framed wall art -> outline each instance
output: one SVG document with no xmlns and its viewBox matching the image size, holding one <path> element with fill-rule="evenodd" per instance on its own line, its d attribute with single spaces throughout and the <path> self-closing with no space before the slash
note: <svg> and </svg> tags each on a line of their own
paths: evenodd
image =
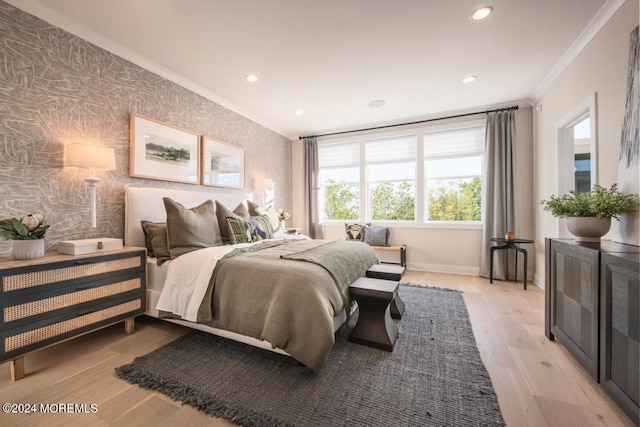
<svg viewBox="0 0 640 427">
<path fill-rule="evenodd" d="M 242 189 L 245 185 L 245 150 L 239 147 L 202 136 L 201 159 L 202 158 L 201 170 L 202 178 L 201 183 L 204 185 Z"/>
<path fill-rule="evenodd" d="M 130 120 L 130 176 L 144 178 L 195 184 L 199 184 L 199 135 L 195 133 L 133 113 L 131 113 Z"/>
</svg>

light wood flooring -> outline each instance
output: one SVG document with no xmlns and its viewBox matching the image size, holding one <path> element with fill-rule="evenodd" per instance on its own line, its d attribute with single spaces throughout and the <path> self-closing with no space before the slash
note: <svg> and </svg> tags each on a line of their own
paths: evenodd
<svg viewBox="0 0 640 427">
<path fill-rule="evenodd" d="M 491 376 L 505 422 L 510 426 L 634 426 L 625 415 L 558 342 L 548 341 L 544 335 L 544 293 L 532 283 L 525 292 L 521 283 L 495 281 L 492 285 L 484 278 L 409 271 L 403 281 L 463 290 L 481 357 Z M 123 324 L 117 325 L 31 353 L 26 358 L 26 377 L 16 382 L 11 382 L 8 363 L 0 366 L 0 403 L 76 403 L 97 404 L 97 414 L 0 414 L 0 426 L 187 426 L 230 426 L 229 422 L 211 417 L 190 407 L 174 401 L 159 393 L 143 389 L 116 378 L 114 369 L 171 341 L 188 331 L 182 327 L 143 316 L 136 321 L 136 332 L 128 337 L 123 334 Z"/>
</svg>

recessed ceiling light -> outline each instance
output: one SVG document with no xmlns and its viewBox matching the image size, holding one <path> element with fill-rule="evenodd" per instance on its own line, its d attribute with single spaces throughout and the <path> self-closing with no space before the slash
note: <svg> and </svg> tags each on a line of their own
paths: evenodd
<svg viewBox="0 0 640 427">
<path fill-rule="evenodd" d="M 382 100 L 373 100 L 368 104 L 369 106 L 374 108 L 384 106 L 386 103 L 386 101 Z"/>
<path fill-rule="evenodd" d="M 296 109 L 295 114 L 300 116 L 304 114 L 305 113 L 301 110 L 297 110 Z"/>
<path fill-rule="evenodd" d="M 473 82 L 477 80 L 477 76 L 474 75 L 470 75 L 462 79 L 462 82 L 465 83 L 469 83 Z"/>
<path fill-rule="evenodd" d="M 474 20 L 480 20 L 484 19 L 490 15 L 493 11 L 493 8 L 490 6 L 483 6 L 473 11 L 471 15 L 471 19 Z"/>
<path fill-rule="evenodd" d="M 245 77 L 246 80 L 250 82 L 255 82 L 259 79 L 258 78 L 256 75 L 252 74 L 247 74 Z"/>
</svg>

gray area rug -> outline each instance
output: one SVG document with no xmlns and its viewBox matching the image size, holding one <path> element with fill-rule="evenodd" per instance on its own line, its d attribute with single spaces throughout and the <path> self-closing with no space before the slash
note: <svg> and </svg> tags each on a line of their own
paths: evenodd
<svg viewBox="0 0 640 427">
<path fill-rule="evenodd" d="M 288 357 L 201 332 L 194 331 L 116 370 L 118 376 L 146 388 L 156 390 L 208 413 L 246 426 L 500 426 L 504 424 L 490 378 L 480 358 L 462 296 L 458 291 L 402 285 L 399 292 L 407 307 L 399 324 L 399 338 L 392 353 L 348 342 L 347 338 L 351 327 L 344 326 L 337 332 L 335 345 L 324 368 L 317 374 Z M 357 321 L 357 310 L 350 321 Z"/>
</svg>

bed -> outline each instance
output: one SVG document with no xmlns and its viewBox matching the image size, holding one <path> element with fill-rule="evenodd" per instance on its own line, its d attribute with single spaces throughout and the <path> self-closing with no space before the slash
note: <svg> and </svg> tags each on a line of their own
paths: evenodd
<svg viewBox="0 0 640 427">
<path fill-rule="evenodd" d="M 319 241 L 296 237 L 271 239 L 260 242 L 208 247 L 187 253 L 160 265 L 150 256 L 147 261 L 147 315 L 160 318 L 254 346 L 288 355 L 317 372 L 323 367 L 335 339 L 334 333 L 347 319 L 345 307 L 349 307 L 348 294 L 348 282 L 364 275 L 369 266 L 378 262 L 374 251 L 364 243 L 337 241 Z M 162 222 L 167 219 L 163 198 L 167 197 L 189 208 L 212 198 L 230 208 L 243 203 L 247 195 L 135 187 L 125 187 L 125 244 L 129 246 L 145 246 L 145 238 L 140 221 Z M 208 283 L 212 275 L 217 278 Z"/>
</svg>

